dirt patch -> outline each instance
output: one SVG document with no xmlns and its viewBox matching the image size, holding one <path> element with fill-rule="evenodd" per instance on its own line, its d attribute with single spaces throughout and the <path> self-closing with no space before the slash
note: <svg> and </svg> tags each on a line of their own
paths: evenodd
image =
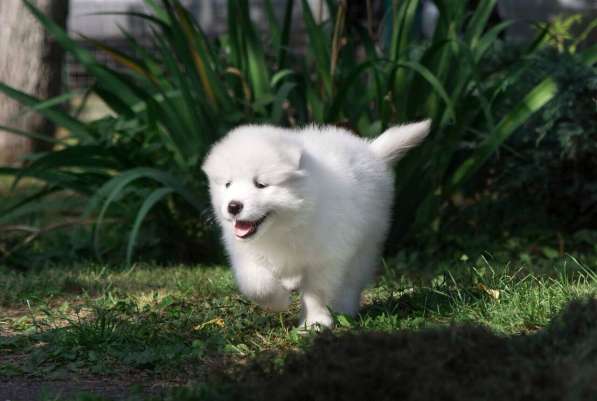
<svg viewBox="0 0 597 401">
<path fill-rule="evenodd" d="M 140 398 L 153 396 L 159 397 L 167 391 L 169 387 L 158 384 L 150 386 L 141 384 L 127 383 L 110 380 L 97 380 L 87 379 L 67 381 L 51 381 L 23 379 L 20 378 L 7 381 L 0 380 L 0 401 L 33 401 L 45 399 L 49 400 L 66 399 L 74 397 L 78 394 L 83 393 L 91 394 L 115 401 L 120 400 L 126 400 L 136 396 Z"/>
<path fill-rule="evenodd" d="M 500 336 L 482 327 L 457 327 L 418 331 L 403 331 L 392 333 L 355 333 L 346 335 L 322 334 L 306 352 L 291 356 L 280 372 L 272 375 L 272 367 L 256 366 L 245 372 L 245 381 L 237 395 L 255 394 L 254 399 L 297 400 L 435 400 L 589 400 L 597 394 L 597 298 L 583 302 L 575 302 L 547 328 L 532 335 Z"/>
</svg>

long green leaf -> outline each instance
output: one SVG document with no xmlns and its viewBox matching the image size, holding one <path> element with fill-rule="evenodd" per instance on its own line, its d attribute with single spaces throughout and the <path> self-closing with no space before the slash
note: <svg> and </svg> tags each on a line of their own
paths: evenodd
<svg viewBox="0 0 597 401">
<path fill-rule="evenodd" d="M 298 84 L 291 82 L 287 82 L 283 84 L 278 90 L 273 101 L 273 104 L 271 117 L 271 121 L 276 124 L 283 124 L 282 117 L 284 101 L 285 103 L 290 93 Z"/>
<path fill-rule="evenodd" d="M 195 66 L 195 72 L 200 82 L 202 88 L 207 98 L 209 106 L 216 109 L 219 96 L 220 102 L 226 98 L 224 91 L 220 89 L 219 81 L 212 68 L 213 63 L 210 59 L 206 44 L 203 36 L 199 29 L 195 29 L 187 12 L 177 3 L 175 7 L 177 20 L 188 43 L 188 48 Z"/>
<path fill-rule="evenodd" d="M 494 26 L 483 35 L 479 40 L 477 45 L 475 49 L 473 49 L 475 60 L 477 62 L 481 61 L 482 58 L 485 54 L 497 40 L 500 34 L 514 23 L 514 21 L 504 21 Z"/>
<path fill-rule="evenodd" d="M 105 147 L 94 145 L 83 146 L 79 145 L 55 151 L 49 152 L 38 158 L 28 166 L 23 168 L 24 173 L 25 171 L 38 169 L 53 170 L 67 167 L 111 169 L 118 169 L 123 166 L 118 160 L 119 153 L 117 149 L 112 149 Z"/>
<path fill-rule="evenodd" d="M 476 172 L 504 141 L 510 137 L 514 131 L 528 120 L 534 113 L 540 109 L 555 96 L 558 91 L 558 86 L 553 78 L 547 78 L 540 83 L 510 112 L 502 119 L 493 132 L 491 132 L 487 139 L 455 172 L 452 176 L 449 182 L 449 188 L 452 190 L 459 187 Z"/>
<path fill-rule="evenodd" d="M 46 135 L 28 132 L 16 128 L 0 125 L 0 131 L 2 131 L 32 139 L 46 142 L 54 144 L 68 145 L 65 141 Z"/>
<path fill-rule="evenodd" d="M 402 61 L 400 62 L 391 63 L 391 65 L 397 69 L 404 68 L 414 71 L 422 77 L 429 83 L 436 93 L 444 102 L 446 106 L 446 111 L 453 120 L 456 115 L 454 105 L 451 98 L 448 95 L 444 87 L 438 78 L 427 68 L 418 62 L 410 61 Z M 398 96 L 404 99 L 408 98 L 406 93 L 399 93 Z"/>
<path fill-rule="evenodd" d="M 45 214 L 51 211 L 57 212 L 65 209 L 65 199 L 45 199 L 40 202 L 40 198 L 45 197 L 53 193 L 57 192 L 57 190 L 48 191 L 47 189 L 35 195 L 35 199 L 29 200 L 25 203 L 23 203 L 9 211 L 3 211 L 0 215 L 0 225 L 3 225 L 20 221 L 22 222 L 23 218 L 30 216 L 37 216 Z"/>
<path fill-rule="evenodd" d="M 358 65 L 351 71 L 350 71 L 346 79 L 340 83 L 339 88 L 328 110 L 327 110 L 325 119 L 329 122 L 334 122 L 339 119 L 342 108 L 348 97 L 350 91 L 354 89 L 354 85 L 360 76 L 365 72 L 376 67 L 380 62 L 377 60 L 371 60 Z"/>
<path fill-rule="evenodd" d="M 93 135 L 93 134 L 89 126 L 72 117 L 63 111 L 52 107 L 38 109 L 38 112 L 56 125 L 66 128 L 75 135 L 89 140 Z M 1 82 L 0 83 L 0 92 L 1 92 L 28 107 L 33 108 L 44 102 L 23 92 L 10 87 Z"/>
<path fill-rule="evenodd" d="M 271 0 L 264 0 L 263 5 L 264 13 L 267 18 L 268 23 L 269 27 L 269 32 L 271 36 L 272 45 L 273 49 L 279 49 L 282 45 L 282 36 L 280 24 L 277 20 L 273 6 Z"/>
<path fill-rule="evenodd" d="M 262 96 L 272 94 L 269 85 L 268 67 L 265 59 L 264 52 L 257 34 L 255 26 L 250 19 L 249 6 L 247 0 L 236 0 L 238 3 L 238 9 L 240 13 L 239 19 L 241 24 L 240 29 L 241 29 L 246 43 L 248 67 L 247 76 L 252 88 L 256 100 Z"/>
<path fill-rule="evenodd" d="M 156 169 L 142 167 L 128 170 L 113 178 L 104 184 L 94 195 L 89 201 L 86 210 L 85 215 L 89 215 L 103 199 L 104 201 L 96 221 L 94 232 L 94 246 L 99 256 L 99 233 L 104 217 L 110 206 L 118 197 L 123 194 L 124 189 L 133 182 L 140 179 L 147 179 L 158 182 L 166 187 L 171 188 L 191 205 L 199 211 L 203 210 L 204 206 L 187 190 L 182 182 L 170 174 Z"/>
<path fill-rule="evenodd" d="M 419 0 L 404 0 L 393 15 L 392 39 L 389 57 L 392 61 L 396 61 L 401 57 L 408 46 L 412 43 L 411 36 L 416 17 L 416 13 L 419 4 Z"/>
<path fill-rule="evenodd" d="M 277 59 L 278 63 L 278 69 L 282 69 L 287 67 L 287 57 L 289 46 L 291 29 L 292 25 L 292 17 L 294 5 L 294 0 L 287 0 L 285 10 L 283 23 L 280 44 L 278 51 Z"/>
<path fill-rule="evenodd" d="M 188 75 L 182 70 L 179 62 L 172 53 L 172 49 L 168 45 L 163 38 L 157 36 L 156 40 L 160 43 L 159 50 L 163 58 L 164 64 L 173 78 L 176 86 L 181 91 L 178 97 L 168 97 L 169 103 L 164 103 L 160 109 L 164 111 L 164 116 L 169 117 L 163 120 L 168 128 L 168 132 L 171 136 L 172 140 L 176 145 L 176 149 L 183 160 L 190 160 L 194 155 L 194 149 L 198 149 L 200 141 L 205 139 L 194 134 L 202 130 L 202 127 L 195 125 L 199 122 L 194 118 L 198 114 L 205 116 L 205 112 L 200 105 L 200 101 L 193 96 L 191 87 L 188 79 Z M 179 52 L 186 52 L 186 42 L 180 37 L 176 39 Z M 180 31 L 177 35 L 183 35 Z M 187 63 L 193 63 L 188 59 Z"/>
<path fill-rule="evenodd" d="M 412 45 L 412 39 L 413 27 L 415 23 L 417 8 L 418 10 L 419 0 L 404 0 L 397 9 L 393 19 L 393 31 L 392 40 L 389 57 L 393 62 L 402 61 L 408 61 L 408 47 Z M 407 117 L 406 112 L 408 108 L 407 96 L 406 95 L 410 81 L 412 81 L 412 75 L 410 71 L 406 69 L 397 69 L 393 79 L 393 88 L 392 90 L 397 111 L 398 120 L 405 120 Z"/>
<path fill-rule="evenodd" d="M 66 189 L 86 195 L 90 195 L 94 188 L 98 186 L 106 180 L 106 175 L 97 173 L 65 171 L 59 170 L 37 169 L 32 170 L 30 169 L 24 170 L 20 168 L 4 167 L 0 167 L 0 175 L 16 177 L 27 177 L 39 180 L 49 185 L 61 188 Z M 19 183 L 15 180 L 13 187 Z"/>
<path fill-rule="evenodd" d="M 130 265 L 132 260 L 133 250 L 136 243 L 140 228 L 146 216 L 153 206 L 167 196 L 175 191 L 174 188 L 166 187 L 157 189 L 150 194 L 144 201 L 135 219 L 129 236 L 129 240 L 127 245 L 126 260 L 127 265 Z"/>
<path fill-rule="evenodd" d="M 467 29 L 464 41 L 469 44 L 473 52 L 479 43 L 479 39 L 487 27 L 487 23 L 497 1 L 498 0 L 482 0 L 476 7 L 475 11 Z"/>
<path fill-rule="evenodd" d="M 113 11 L 106 12 L 95 12 L 83 14 L 80 16 L 100 16 L 104 15 L 109 16 L 119 16 L 134 17 L 142 19 L 146 21 L 157 25 L 163 27 L 167 26 L 167 21 L 163 20 L 165 19 L 157 18 L 156 16 L 140 12 L 128 11 L 123 12 Z"/>
<path fill-rule="evenodd" d="M 37 111 L 48 108 L 53 108 L 60 105 L 67 103 L 81 95 L 77 92 L 67 92 L 69 93 L 64 93 L 54 97 L 44 100 L 27 110 L 23 116 L 27 113 L 33 111 Z"/>
<path fill-rule="evenodd" d="M 95 76 L 100 84 L 113 93 L 118 94 L 121 99 L 127 104 L 132 105 L 140 100 L 130 89 L 130 82 L 124 81 L 116 77 L 105 68 L 98 64 L 92 53 L 80 46 L 73 40 L 68 35 L 65 31 L 48 17 L 37 9 L 30 0 L 23 0 L 25 5 L 33 15 L 56 40 L 60 44 L 63 49 L 73 55 L 86 69 L 90 73 Z"/>
<path fill-rule="evenodd" d="M 309 4 L 306 0 L 302 0 L 302 7 L 305 26 L 309 39 L 309 46 L 314 57 L 318 72 L 326 93 L 331 96 L 332 90 L 332 78 L 330 74 L 330 69 L 331 61 L 330 50 L 331 46 L 329 40 L 324 33 L 321 27 L 317 25 L 314 18 Z"/>
</svg>

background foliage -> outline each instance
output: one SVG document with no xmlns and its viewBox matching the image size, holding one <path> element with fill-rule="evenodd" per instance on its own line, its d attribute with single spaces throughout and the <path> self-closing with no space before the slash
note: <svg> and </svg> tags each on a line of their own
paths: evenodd
<svg viewBox="0 0 597 401">
<path fill-rule="evenodd" d="M 235 125 L 253 121 L 291 126 L 313 122 L 346 126 L 366 137 L 376 136 L 391 125 L 424 118 L 433 118 L 431 139 L 403 160 L 397 170 L 396 224 L 387 246 L 391 254 L 406 234 L 429 232 L 437 234 L 444 230 L 442 210 L 453 195 L 469 190 L 470 180 L 505 141 L 558 93 L 557 71 L 531 69 L 537 50 L 544 41 L 548 28 L 530 45 L 516 53 L 515 59 L 487 66 L 508 22 L 492 25 L 488 22 L 496 0 L 481 0 L 475 8 L 460 0 L 435 0 L 440 12 L 436 30 L 431 40 L 422 40 L 415 29 L 419 0 L 395 1 L 385 17 L 383 33 L 348 18 L 346 2 L 329 1 L 331 19 L 318 24 L 303 0 L 303 21 L 309 41 L 304 53 L 291 47 L 292 16 L 296 1 L 288 0 L 283 18 L 278 20 L 269 1 L 263 3 L 269 24 L 267 32 L 261 32 L 251 20 L 247 0 L 228 0 L 228 32 L 216 38 L 207 38 L 190 15 L 176 0 L 146 0 L 152 14 L 131 14 L 151 23 L 153 50 L 145 48 L 125 32 L 134 51 L 127 55 L 101 43 L 93 42 L 126 68 L 125 74 L 98 63 L 93 56 L 27 1 L 29 9 L 54 37 L 96 80 L 85 94 L 97 94 L 111 110 L 110 115 L 85 123 L 73 112 L 65 112 L 61 105 L 77 94 L 71 92 L 54 99 L 35 99 L 0 82 L 0 90 L 56 123 L 69 133 L 66 137 L 53 140 L 53 150 L 32 155 L 21 168 L 1 167 L 0 173 L 14 178 L 14 187 L 27 176 L 43 184 L 28 196 L 1 206 L 0 233 L 12 233 L 0 257 L 12 263 L 29 263 L 22 252 L 51 227 L 43 226 L 30 236 L 14 225 L 28 217 L 32 224 L 44 224 L 39 216 L 50 211 L 69 218 L 67 225 L 79 227 L 70 237 L 73 254 L 92 249 L 97 257 L 124 255 L 129 264 L 136 250 L 143 250 L 144 258 L 191 259 L 206 261 L 220 256 L 215 229 L 210 221 L 206 182 L 197 167 L 211 145 Z M 592 48 L 577 56 L 574 68 L 591 70 L 597 50 Z M 550 123 L 535 122 L 535 132 L 546 132 L 565 117 L 549 117 Z M 578 129 L 561 126 L 572 144 Z M 37 136 L 5 126 L 0 129 L 26 136 Z M 553 106 L 544 113 L 566 113 L 559 107 Z M 537 74 L 529 80 L 527 70 Z"/>
<path fill-rule="evenodd" d="M 542 219 L 548 219 L 552 225 L 568 230 L 597 229 L 597 68 L 580 63 L 576 54 L 560 54 L 549 48 L 534 58 L 521 83 L 513 92 L 522 92 L 539 79 L 539 71 L 553 76 L 561 89 L 559 95 L 536 115 L 506 143 L 502 153 L 489 167 L 495 170 L 496 179 L 492 189 L 499 192 L 529 212 L 534 209 L 544 214 Z"/>
</svg>

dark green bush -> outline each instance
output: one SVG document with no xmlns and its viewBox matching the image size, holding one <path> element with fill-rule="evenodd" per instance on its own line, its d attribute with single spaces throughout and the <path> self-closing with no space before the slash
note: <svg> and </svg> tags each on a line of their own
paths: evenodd
<svg viewBox="0 0 597 401">
<path fill-rule="evenodd" d="M 546 225 L 572 231 L 597 228 L 597 66 L 585 64 L 581 56 L 548 48 L 540 52 L 531 60 L 518 85 L 512 89 L 504 106 L 505 110 L 546 74 L 553 76 L 561 90 L 542 110 L 526 122 L 505 144 L 502 151 L 487 165 L 485 178 L 491 182 L 489 191 L 498 197 L 499 201 L 515 205 L 519 215 L 528 214 L 531 219 L 541 218 Z"/>
</svg>

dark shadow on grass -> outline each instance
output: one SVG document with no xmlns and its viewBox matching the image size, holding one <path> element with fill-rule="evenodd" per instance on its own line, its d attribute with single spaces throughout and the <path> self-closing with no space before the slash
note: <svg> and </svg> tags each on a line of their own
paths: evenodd
<svg viewBox="0 0 597 401">
<path fill-rule="evenodd" d="M 277 370 L 268 365 L 256 364 L 242 371 L 240 385 L 221 387 L 234 399 L 310 400 L 593 400 L 597 393 L 597 299 L 572 302 L 563 314 L 554 319 L 547 328 L 532 335 L 500 336 L 483 327 L 465 326 L 429 329 L 416 331 L 404 330 L 392 333 L 367 332 L 344 334 L 324 333 L 318 336 L 306 352 L 290 355 L 282 369 Z M 238 375 L 228 381 L 238 382 Z"/>
<path fill-rule="evenodd" d="M 316 336 L 306 351 L 291 353 L 281 366 L 270 356 L 263 355 L 250 365 L 227 366 L 221 376 L 207 376 L 207 382 L 197 387 L 182 388 L 163 398 L 145 394 L 150 399 L 189 401 L 196 400 L 280 400 L 284 401 L 305 400 L 477 400 L 506 401 L 557 400 L 569 401 L 594 400 L 597 393 L 597 298 L 574 301 L 544 329 L 530 335 L 500 336 L 485 328 L 472 325 L 416 330 L 402 330 L 390 333 L 368 332 L 335 333 L 328 331 Z M 411 310 L 405 313 L 417 313 L 418 300 Z M 402 308 L 409 304 L 398 304 Z"/>
</svg>

